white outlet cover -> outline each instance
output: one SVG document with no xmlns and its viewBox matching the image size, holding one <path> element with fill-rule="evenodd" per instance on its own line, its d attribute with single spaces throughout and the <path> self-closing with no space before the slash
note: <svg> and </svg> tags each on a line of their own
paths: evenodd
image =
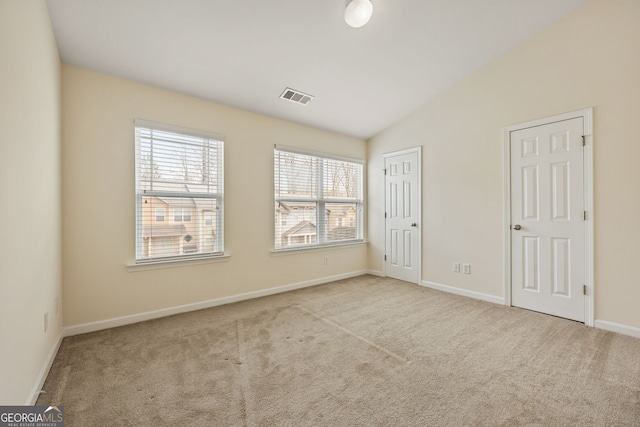
<svg viewBox="0 0 640 427">
<path fill-rule="evenodd" d="M 463 273 L 466 274 L 470 274 L 470 264 L 466 263 L 464 264 L 463 265 Z"/>
</svg>

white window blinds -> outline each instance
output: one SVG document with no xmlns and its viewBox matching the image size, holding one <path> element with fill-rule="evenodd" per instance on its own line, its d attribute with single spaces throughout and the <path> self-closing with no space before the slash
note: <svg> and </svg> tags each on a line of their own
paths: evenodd
<svg viewBox="0 0 640 427">
<path fill-rule="evenodd" d="M 362 161 L 338 159 L 319 155 L 296 152 L 276 147 L 274 154 L 275 222 L 275 249 L 282 249 L 362 241 L 363 169 Z"/>
<path fill-rule="evenodd" d="M 136 204 L 136 263 L 168 259 L 177 259 L 215 255 L 224 253 L 223 206 L 223 136 L 149 122 L 135 120 Z"/>
</svg>

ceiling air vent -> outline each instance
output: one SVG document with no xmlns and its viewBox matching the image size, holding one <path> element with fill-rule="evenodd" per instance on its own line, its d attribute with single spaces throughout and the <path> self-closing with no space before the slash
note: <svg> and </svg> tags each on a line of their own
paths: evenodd
<svg viewBox="0 0 640 427">
<path fill-rule="evenodd" d="M 287 87 L 281 95 L 280 98 L 299 104 L 303 105 L 307 105 L 314 97 L 312 95 L 306 94 L 296 90 Z"/>
</svg>

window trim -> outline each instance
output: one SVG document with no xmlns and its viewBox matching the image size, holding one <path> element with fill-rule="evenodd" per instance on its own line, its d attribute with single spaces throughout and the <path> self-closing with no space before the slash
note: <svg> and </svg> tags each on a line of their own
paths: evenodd
<svg viewBox="0 0 640 427">
<path fill-rule="evenodd" d="M 231 254 L 226 252 L 219 255 L 194 256 L 181 258 L 182 259 L 157 259 L 150 261 L 141 263 L 136 261 L 132 262 L 126 264 L 127 271 L 132 272 L 152 270 L 159 269 L 195 265 L 211 263 L 225 262 L 229 261 Z"/>
<path fill-rule="evenodd" d="M 316 236 L 316 242 L 312 244 L 289 245 L 281 247 L 275 247 L 276 237 L 276 208 L 273 209 L 273 226 L 272 241 L 274 246 L 271 251 L 272 255 L 305 251 L 316 249 L 325 249 L 334 247 L 358 245 L 366 243 L 365 236 L 364 212 L 366 204 L 366 198 L 364 189 L 366 176 L 366 165 L 364 160 L 360 159 L 303 149 L 303 148 L 274 144 L 273 160 L 274 194 L 274 203 L 279 202 L 286 203 L 287 201 L 294 202 L 308 202 L 316 204 L 316 221 L 317 227 Z M 362 172 L 359 183 L 360 187 L 359 191 L 361 197 L 355 201 L 353 200 L 341 198 L 288 198 L 275 196 L 275 155 L 276 151 L 280 151 L 295 154 L 315 157 L 325 160 L 332 160 L 360 164 Z M 331 203 L 354 204 L 361 209 L 356 209 L 356 215 L 355 224 L 361 226 L 356 228 L 356 239 L 328 241 L 320 242 L 319 236 L 324 235 L 326 225 L 326 221 L 318 221 L 321 214 L 325 209 L 326 204 L 333 204 Z M 321 169 L 318 173 L 322 175 Z"/>
<path fill-rule="evenodd" d="M 297 147 L 285 146 L 287 145 L 274 144 L 274 150 L 289 152 L 290 153 L 317 157 L 326 159 L 349 162 L 356 163 L 363 165 L 363 176 L 364 174 L 364 170 L 365 160 L 346 156 L 342 156 L 329 153 L 320 152 Z M 364 175 L 363 180 L 364 182 Z"/>
<path fill-rule="evenodd" d="M 291 246 L 278 249 L 271 249 L 270 252 L 271 256 L 277 256 L 288 255 L 305 252 L 328 251 L 326 250 L 341 249 L 365 245 L 369 243 L 367 240 L 362 240 L 356 241 L 350 240 L 347 241 L 315 245 L 295 246 Z"/>
</svg>

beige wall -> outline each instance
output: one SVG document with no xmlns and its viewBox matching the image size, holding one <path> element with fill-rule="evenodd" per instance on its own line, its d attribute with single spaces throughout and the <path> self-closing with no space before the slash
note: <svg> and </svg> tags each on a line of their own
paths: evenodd
<svg viewBox="0 0 640 427">
<path fill-rule="evenodd" d="M 45 1 L 22 1 L 0 0 L 0 11 L 0 265 L 0 405 L 21 405 L 26 403 L 51 351 L 55 348 L 62 329 L 62 313 L 55 314 L 55 299 L 61 295 L 60 178 L 60 63 Z M 49 314 L 49 330 L 44 334 L 44 312 Z"/>
<path fill-rule="evenodd" d="M 501 297 L 504 293 L 503 266 L 503 176 L 502 129 L 506 126 L 594 106 L 595 210 L 595 253 L 596 319 L 640 328 L 640 282 L 635 268 L 640 258 L 640 247 L 635 239 L 640 235 L 640 141 L 638 127 L 640 116 L 640 0 L 596 0 L 589 3 L 460 83 L 400 122 L 369 141 L 369 267 L 374 270 L 382 270 L 383 234 L 382 153 L 423 145 L 423 231 L 422 280 Z M 471 262 L 471 276 L 451 272 L 452 261 Z"/>
<path fill-rule="evenodd" d="M 366 145 L 364 141 L 274 119 L 63 64 L 63 235 L 64 325 L 75 325 L 219 298 L 367 269 L 366 246 L 361 246 L 271 257 L 270 251 L 273 247 L 273 144 L 281 144 L 362 159 L 366 158 Z M 228 262 L 147 271 L 127 272 L 125 265 L 135 258 L 134 221 L 134 143 L 133 122 L 135 118 L 225 134 L 225 248 L 232 256 Z M 324 255 L 331 257 L 328 266 L 323 263 Z"/>
</svg>

